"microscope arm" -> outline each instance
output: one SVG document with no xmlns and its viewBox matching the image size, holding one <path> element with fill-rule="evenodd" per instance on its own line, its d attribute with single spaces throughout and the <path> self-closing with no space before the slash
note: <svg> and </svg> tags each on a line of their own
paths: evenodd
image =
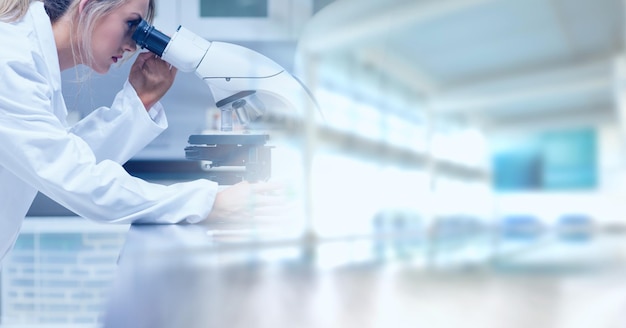
<svg viewBox="0 0 626 328">
<path fill-rule="evenodd" d="M 276 63 L 262 54 L 241 46 L 229 43 L 208 41 L 181 26 L 170 39 L 142 20 L 133 36 L 139 45 L 153 51 L 182 72 L 193 72 L 208 85 L 218 108 L 226 106 L 238 105 L 237 100 L 244 99 L 245 108 L 236 113 L 242 121 L 257 119 L 268 114 L 297 118 L 304 118 L 308 106 L 316 107 L 315 103 L 306 89 L 298 80 Z"/>
</svg>

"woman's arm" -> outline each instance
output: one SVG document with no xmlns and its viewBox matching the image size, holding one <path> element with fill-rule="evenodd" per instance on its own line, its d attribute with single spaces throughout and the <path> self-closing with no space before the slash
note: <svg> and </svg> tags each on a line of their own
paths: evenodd
<svg viewBox="0 0 626 328">
<path fill-rule="evenodd" d="M 47 79 L 38 70 L 42 63 L 16 56 L 10 59 L 4 59 L 0 69 L 0 141 L 0 166 L 7 170 L 20 179 L 77 214 L 93 220 L 112 222 L 148 222 L 171 223 L 183 221 L 196 222 L 205 219 L 211 210 L 217 190 L 217 184 L 207 180 L 199 180 L 175 184 L 167 186 L 149 183 L 131 176 L 119 164 L 109 160 L 98 160 L 91 148 L 84 139 L 68 131 L 62 122 L 53 114 L 51 97 L 53 93 Z M 102 115 L 106 118 L 116 119 L 117 115 Z M 148 116 L 144 109 L 142 115 Z"/>
<path fill-rule="evenodd" d="M 98 161 L 109 159 L 119 163 L 124 163 L 142 149 L 167 128 L 167 120 L 162 107 L 158 101 L 169 89 L 174 81 L 176 70 L 160 59 L 149 53 L 140 53 L 131 69 L 129 81 L 125 83 L 123 90 L 117 94 L 111 107 L 102 107 L 95 110 L 82 120 L 72 127 L 70 131 L 84 139 L 91 147 Z M 147 109 L 158 113 L 153 119 L 148 115 Z"/>
</svg>

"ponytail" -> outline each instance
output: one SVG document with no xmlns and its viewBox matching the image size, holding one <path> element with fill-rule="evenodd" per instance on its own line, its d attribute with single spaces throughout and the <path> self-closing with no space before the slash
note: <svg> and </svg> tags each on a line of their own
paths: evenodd
<svg viewBox="0 0 626 328">
<path fill-rule="evenodd" d="M 16 21 L 23 17 L 26 13 L 32 0 L 3 0 L 0 4 L 0 21 L 9 22 Z M 53 1 L 47 0 L 36 0 L 44 2 L 44 6 L 47 13 L 53 23 L 66 12 L 73 0 L 57 0 Z"/>
<path fill-rule="evenodd" d="M 26 13 L 29 7 L 32 0 L 3 0 L 0 3 L 0 21 L 9 22 L 18 20 L 23 17 Z"/>
</svg>

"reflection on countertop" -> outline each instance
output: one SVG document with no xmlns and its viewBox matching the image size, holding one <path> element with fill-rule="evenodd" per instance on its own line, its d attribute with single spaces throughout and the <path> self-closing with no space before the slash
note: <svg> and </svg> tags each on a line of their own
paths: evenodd
<svg viewBox="0 0 626 328">
<path fill-rule="evenodd" d="M 131 227 L 119 261 L 117 276 L 104 319 L 104 327 L 453 327 L 612 327 L 622 321 L 621 309 L 626 303 L 626 282 L 622 280 L 626 255 L 626 238 L 620 234 L 598 234 L 588 239 L 567 240 L 555 235 L 547 235 L 534 239 L 499 239 L 484 231 L 465 238 L 453 240 L 432 240 L 433 235 L 407 236 L 350 236 L 327 238 L 304 237 L 277 229 L 253 228 L 234 225 L 211 226 L 199 225 L 138 225 Z"/>
</svg>

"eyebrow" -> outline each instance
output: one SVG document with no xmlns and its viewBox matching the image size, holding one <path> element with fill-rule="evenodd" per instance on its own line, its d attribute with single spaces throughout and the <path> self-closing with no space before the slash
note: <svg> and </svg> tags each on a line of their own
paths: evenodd
<svg viewBox="0 0 626 328">
<path fill-rule="evenodd" d="M 135 12 L 132 12 L 131 15 L 136 15 L 139 19 L 143 19 L 143 15 L 139 13 Z"/>
</svg>

